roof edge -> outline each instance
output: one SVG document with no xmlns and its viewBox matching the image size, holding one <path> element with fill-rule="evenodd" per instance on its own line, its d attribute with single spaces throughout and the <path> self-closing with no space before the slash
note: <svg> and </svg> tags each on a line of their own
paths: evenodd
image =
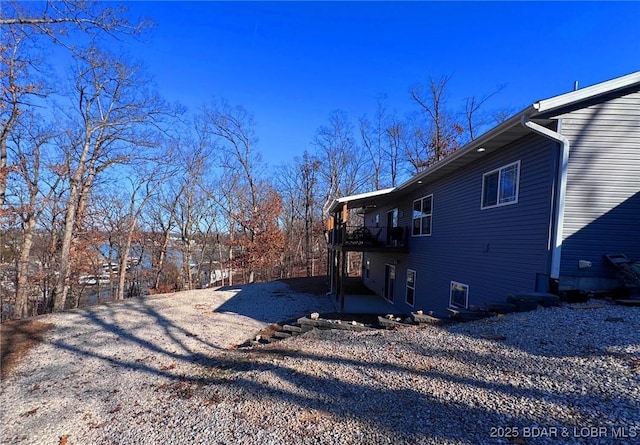
<svg viewBox="0 0 640 445">
<path fill-rule="evenodd" d="M 587 87 L 546 99 L 540 100 L 534 103 L 533 106 L 539 113 L 551 111 L 574 103 L 630 87 L 636 84 L 640 85 L 640 70 L 627 75 L 619 77 Z"/>
<path fill-rule="evenodd" d="M 382 189 L 371 192 L 364 193 L 353 195 L 346 196 L 335 199 L 329 209 L 329 213 L 333 213 L 340 204 L 347 203 L 352 201 L 385 195 L 390 193 L 397 189 L 395 186 L 390 188 Z"/>
</svg>

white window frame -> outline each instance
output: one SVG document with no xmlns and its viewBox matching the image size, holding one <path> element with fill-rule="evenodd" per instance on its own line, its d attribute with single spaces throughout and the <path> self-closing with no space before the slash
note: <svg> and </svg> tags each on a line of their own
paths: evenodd
<svg viewBox="0 0 640 445">
<path fill-rule="evenodd" d="M 506 165 L 505 165 L 483 174 L 482 179 L 481 209 L 487 209 L 509 205 L 517 204 L 519 199 L 519 187 L 521 167 L 521 161 L 519 160 Z M 515 182 L 515 191 L 513 200 L 500 202 L 501 198 L 500 199 L 501 184 L 503 180 L 505 172 L 513 166 L 517 167 Z M 498 175 L 498 185 L 496 191 L 496 204 L 485 205 L 485 192 L 486 178 L 497 173 Z"/>
<path fill-rule="evenodd" d="M 450 281 L 450 301 L 449 303 L 450 307 L 468 308 L 469 302 L 469 285 L 460 282 L 454 281 Z M 453 297 L 454 287 L 462 287 L 465 292 L 465 304 L 461 305 L 453 301 Z"/>
<path fill-rule="evenodd" d="M 417 277 L 417 273 L 415 270 L 411 269 L 407 269 L 406 286 L 405 303 L 413 308 L 415 304 L 416 292 L 415 292 Z M 408 298 L 409 289 L 413 290 L 413 303 L 409 303 Z M 409 278 L 409 274 L 413 274 L 413 281 L 412 285 L 410 285 Z"/>
<path fill-rule="evenodd" d="M 433 212 L 433 207 L 434 203 L 433 194 L 430 194 L 417 199 L 413 201 L 412 206 L 412 222 L 411 233 L 412 237 L 431 236 L 432 232 Z M 431 199 L 431 212 L 417 217 L 413 214 L 415 207 L 416 202 L 421 201 L 421 208 L 423 207 L 422 202 L 427 199 Z M 419 218 L 421 220 L 424 218 L 429 218 L 429 232 L 424 234 L 423 233 L 415 234 L 414 231 L 415 225 L 415 221 Z M 422 221 L 421 221 L 420 226 L 422 232 Z"/>
</svg>

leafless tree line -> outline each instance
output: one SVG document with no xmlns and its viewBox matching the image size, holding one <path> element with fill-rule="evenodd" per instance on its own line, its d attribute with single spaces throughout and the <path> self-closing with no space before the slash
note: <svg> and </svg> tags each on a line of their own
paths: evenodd
<svg viewBox="0 0 640 445">
<path fill-rule="evenodd" d="M 468 99 L 463 113 L 452 114 L 446 99 L 448 77 L 430 80 L 426 87 L 416 85 L 408 92 L 418 109 L 412 115 L 400 117 L 380 98 L 375 112 L 354 122 L 346 112 L 334 111 L 317 131 L 307 152 L 270 172 L 258 151 L 253 116 L 245 109 L 217 98 L 192 113 L 164 101 L 152 87 L 144 68 L 110 49 L 105 41 L 138 38 L 149 29 L 144 22 L 130 24 L 121 10 L 107 3 L 66 1 L 58 2 L 4 2 L 0 18 L 1 41 L 0 164 L 0 289 L 3 317 L 19 318 L 49 311 L 57 311 L 101 298 L 122 299 L 145 291 L 158 292 L 326 273 L 325 228 L 328 208 L 336 197 L 391 186 L 441 159 L 472 138 L 488 117 L 480 115 L 480 107 L 493 95 Z M 66 78 L 44 64 L 46 50 L 64 51 L 69 62 Z"/>
</svg>

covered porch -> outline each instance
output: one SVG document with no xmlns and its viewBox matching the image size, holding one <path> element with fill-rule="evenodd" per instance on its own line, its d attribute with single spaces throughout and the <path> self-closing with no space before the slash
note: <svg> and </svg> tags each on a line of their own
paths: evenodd
<svg viewBox="0 0 640 445">
<path fill-rule="evenodd" d="M 330 293 L 337 311 L 342 313 L 385 314 L 395 311 L 393 304 L 366 288 L 359 275 L 363 273 L 363 258 L 365 252 L 382 252 L 393 255 L 408 253 L 410 228 L 398 226 L 398 209 L 378 214 L 376 212 L 394 189 L 387 189 L 374 192 L 338 198 L 331 207 L 326 231 L 328 276 L 330 280 Z M 354 258 L 359 255 L 360 265 Z"/>
<path fill-rule="evenodd" d="M 332 300 L 337 312 L 348 314 L 376 314 L 380 315 L 393 314 L 398 310 L 388 301 L 381 296 L 368 289 L 362 282 L 361 277 L 343 277 L 342 284 L 344 293 L 341 295 L 336 292 L 332 292 Z"/>
</svg>

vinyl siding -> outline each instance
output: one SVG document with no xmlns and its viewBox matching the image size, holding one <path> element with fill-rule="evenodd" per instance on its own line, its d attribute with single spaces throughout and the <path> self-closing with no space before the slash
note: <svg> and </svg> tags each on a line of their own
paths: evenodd
<svg viewBox="0 0 640 445">
<path fill-rule="evenodd" d="M 561 286 L 593 289 L 607 286 L 602 277 L 613 278 L 613 270 L 602 257 L 608 253 L 624 253 L 631 258 L 640 260 L 640 91 L 611 95 L 601 102 L 561 115 L 561 131 L 570 141 L 571 146 L 568 170 L 561 264 Z M 579 260 L 591 261 L 592 268 L 578 269 Z"/>
<path fill-rule="evenodd" d="M 510 292 L 535 289 L 536 273 L 548 273 L 549 257 L 548 248 L 552 187 L 552 174 L 557 156 L 557 144 L 539 136 L 531 134 L 487 157 L 479 156 L 478 161 L 438 182 L 424 184 L 423 188 L 398 200 L 401 226 L 411 226 L 413 200 L 433 193 L 432 236 L 409 237 L 409 254 L 393 257 L 382 254 L 367 253 L 367 257 L 371 260 L 371 278 L 364 283 L 379 294 L 384 285 L 384 263 L 392 263 L 396 259 L 396 305 L 401 313 L 412 310 L 405 303 L 406 272 L 408 268 L 416 271 L 416 300 L 414 308 L 444 314 L 449 304 L 449 288 L 451 280 L 469 285 L 469 304 L 478 306 L 488 302 L 504 301 Z M 484 173 L 516 161 L 521 161 L 518 203 L 489 209 L 481 210 L 482 177 Z M 376 209 L 382 216 L 383 209 Z"/>
</svg>

